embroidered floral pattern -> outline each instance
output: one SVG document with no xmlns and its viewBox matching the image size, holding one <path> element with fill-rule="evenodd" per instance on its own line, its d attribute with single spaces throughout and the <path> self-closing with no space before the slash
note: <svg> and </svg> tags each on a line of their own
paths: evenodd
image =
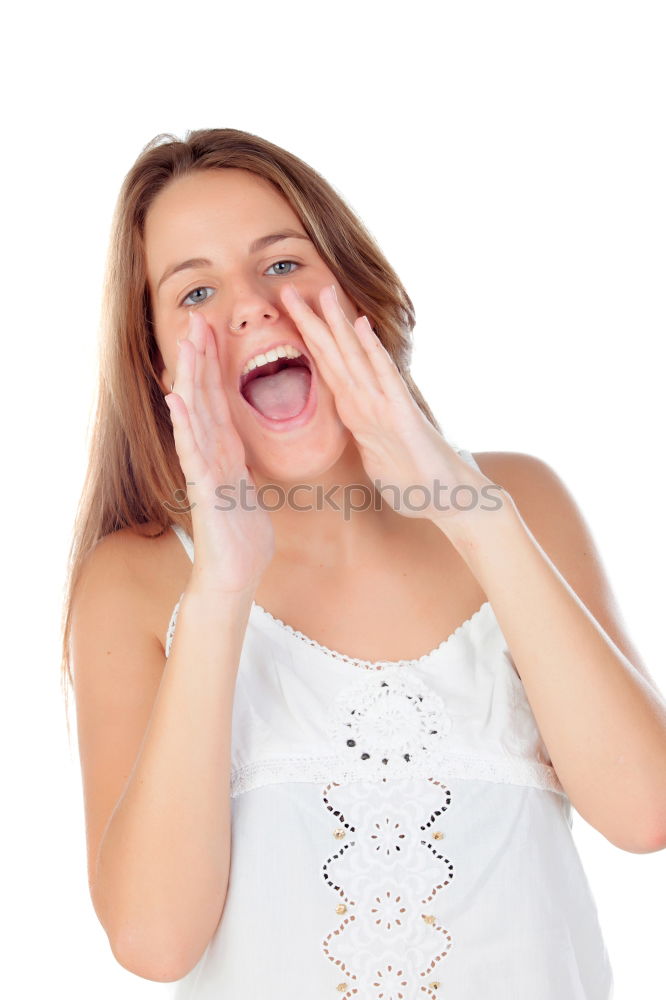
<svg viewBox="0 0 666 1000">
<path fill-rule="evenodd" d="M 437 997 L 435 970 L 451 948 L 452 938 L 438 911 L 439 895 L 453 879 L 453 865 L 441 848 L 446 835 L 442 818 L 451 803 L 451 791 L 434 778 L 418 776 L 426 761 L 441 754 L 452 725 L 441 698 L 413 675 L 387 666 L 380 674 L 366 673 L 342 691 L 331 705 L 328 730 L 344 767 L 350 757 L 367 767 L 367 778 L 344 783 L 331 780 L 323 790 L 323 803 L 334 821 L 330 834 L 340 844 L 323 863 L 322 876 L 340 901 L 335 909 L 341 919 L 321 943 L 325 955 L 340 971 L 339 994 L 369 1000 L 415 1000 L 426 995 Z"/>
<path fill-rule="evenodd" d="M 376 778 L 388 773 L 393 777 L 414 773 L 414 766 L 442 751 L 452 723 L 441 698 L 415 675 L 393 667 L 385 667 L 381 673 L 365 673 L 339 693 L 333 705 L 329 718 L 329 734 L 344 763 L 367 762 L 368 777 L 372 773 Z"/>
<path fill-rule="evenodd" d="M 369 1000 L 413 1000 L 437 993 L 424 989 L 439 979 L 438 967 L 451 948 L 452 936 L 438 912 L 440 893 L 452 882 L 455 866 L 438 846 L 445 838 L 443 818 L 451 802 L 451 791 L 433 778 L 399 778 L 392 781 L 351 782 L 345 785 L 327 784 L 322 798 L 334 821 L 331 835 L 342 843 L 323 864 L 322 875 L 339 900 L 335 911 L 341 915 L 337 924 L 321 943 L 325 956 L 337 966 L 346 987 L 342 996 L 356 996 Z"/>
</svg>

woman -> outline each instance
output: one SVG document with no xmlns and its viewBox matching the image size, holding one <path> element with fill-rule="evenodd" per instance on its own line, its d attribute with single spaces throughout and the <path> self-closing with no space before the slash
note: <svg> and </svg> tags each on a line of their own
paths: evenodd
<svg viewBox="0 0 666 1000">
<path fill-rule="evenodd" d="M 619 848 L 641 853 L 666 845 L 664 701 L 626 636 L 587 528 L 568 491 L 545 462 L 512 452 L 474 456 L 449 444 L 409 374 L 414 308 L 400 281 L 364 227 L 326 181 L 300 159 L 257 136 L 228 128 L 156 137 L 133 165 L 120 192 L 109 259 L 100 390 L 88 477 L 73 548 L 64 648 L 71 651 L 85 797 L 90 895 L 118 962 L 138 975 L 157 981 L 181 980 L 176 995 L 199 998 L 407 998 L 429 996 L 600 1000 L 611 996 L 612 974 L 590 890 L 571 836 L 572 805 Z"/>
</svg>

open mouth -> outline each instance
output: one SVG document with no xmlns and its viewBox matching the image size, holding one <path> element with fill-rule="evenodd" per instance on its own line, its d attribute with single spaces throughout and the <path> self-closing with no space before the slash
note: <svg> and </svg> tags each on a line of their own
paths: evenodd
<svg viewBox="0 0 666 1000">
<path fill-rule="evenodd" d="M 309 359 L 303 354 L 296 358 L 280 358 L 254 369 L 242 376 L 239 389 L 244 399 L 258 412 L 268 419 L 276 421 L 288 420 L 299 415 L 306 407 L 310 395 L 312 375 Z"/>
</svg>

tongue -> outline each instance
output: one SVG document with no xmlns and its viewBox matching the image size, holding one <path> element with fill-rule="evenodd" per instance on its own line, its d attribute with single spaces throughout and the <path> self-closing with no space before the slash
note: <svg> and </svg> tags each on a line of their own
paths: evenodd
<svg viewBox="0 0 666 1000">
<path fill-rule="evenodd" d="M 310 371 L 302 366 L 283 369 L 275 374 L 258 377 L 249 382 L 244 391 L 244 396 L 251 405 L 266 417 L 277 420 L 288 419 L 297 415 L 304 409 L 309 393 L 311 377 Z"/>
</svg>

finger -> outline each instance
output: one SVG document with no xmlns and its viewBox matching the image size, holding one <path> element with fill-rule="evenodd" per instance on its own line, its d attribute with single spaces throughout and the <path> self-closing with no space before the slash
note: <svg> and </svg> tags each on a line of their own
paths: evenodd
<svg viewBox="0 0 666 1000">
<path fill-rule="evenodd" d="M 411 398 L 411 394 L 394 361 L 384 346 L 379 337 L 373 330 L 366 315 L 355 320 L 354 328 L 373 368 L 376 377 L 384 393 L 390 398 L 400 397 L 404 398 L 406 392 Z"/>
<path fill-rule="evenodd" d="M 320 293 L 320 301 L 326 319 L 335 339 L 342 358 L 354 377 L 355 382 L 359 385 L 363 385 L 366 389 L 375 383 L 375 371 L 369 360 L 365 346 L 360 341 L 355 327 L 348 319 L 338 301 L 334 286 L 326 286 Z"/>
<path fill-rule="evenodd" d="M 207 468 L 207 464 L 198 448 L 189 417 L 187 406 L 178 393 L 172 392 L 165 396 L 170 412 L 175 449 L 183 472 L 187 482 L 200 482 L 203 478 Z"/>
<path fill-rule="evenodd" d="M 208 326 L 206 342 L 206 376 L 208 388 L 208 398 L 213 420 L 213 440 L 217 463 L 229 474 L 245 468 L 245 448 L 232 418 L 227 394 L 222 381 L 214 333 Z"/>
<path fill-rule="evenodd" d="M 208 325 L 201 314 L 190 313 L 190 336 L 196 349 L 195 373 L 194 378 L 194 405 L 197 418 L 202 429 L 206 435 L 208 443 L 213 436 L 215 428 L 215 421 L 211 411 L 208 396 L 208 372 L 207 341 Z"/>
<path fill-rule="evenodd" d="M 180 350 L 179 365 L 182 370 L 182 380 L 179 386 L 179 391 L 184 400 L 187 407 L 190 424 L 198 448 L 202 455 L 206 455 L 206 429 L 202 421 L 201 378 L 201 364 L 196 344 L 192 313 L 188 316 L 190 321 L 187 334 L 180 342 Z"/>
<path fill-rule="evenodd" d="M 206 441 L 204 455 L 208 457 L 211 466 L 222 469 L 231 475 L 236 470 L 245 468 L 245 449 L 232 418 L 228 397 L 222 381 L 214 331 L 202 314 L 195 314 L 193 318 L 193 336 L 200 351 L 201 376 L 195 400 L 199 419 L 206 434 Z"/>
<path fill-rule="evenodd" d="M 334 390 L 342 388 L 354 389 L 358 387 L 352 373 L 345 363 L 337 343 L 325 321 L 318 316 L 298 293 L 292 284 L 287 284 L 282 291 L 282 298 L 303 336 L 326 380 Z"/>
<path fill-rule="evenodd" d="M 188 332 L 177 343 L 176 369 L 172 391 L 176 391 L 189 410 L 192 406 L 193 384 L 194 346 L 189 339 L 189 325 Z"/>
<path fill-rule="evenodd" d="M 206 323 L 205 333 L 206 337 L 205 346 L 206 368 L 206 386 L 212 417 L 216 424 L 226 427 L 231 424 L 231 414 L 227 394 L 222 381 L 216 342 L 212 328 Z"/>
<path fill-rule="evenodd" d="M 205 454 L 205 444 L 206 436 L 199 417 L 197 414 L 196 401 L 197 390 L 195 385 L 197 358 L 196 346 L 188 333 L 180 342 L 178 363 L 176 377 L 174 384 L 187 407 L 189 424 L 197 446 L 202 455 Z"/>
</svg>

